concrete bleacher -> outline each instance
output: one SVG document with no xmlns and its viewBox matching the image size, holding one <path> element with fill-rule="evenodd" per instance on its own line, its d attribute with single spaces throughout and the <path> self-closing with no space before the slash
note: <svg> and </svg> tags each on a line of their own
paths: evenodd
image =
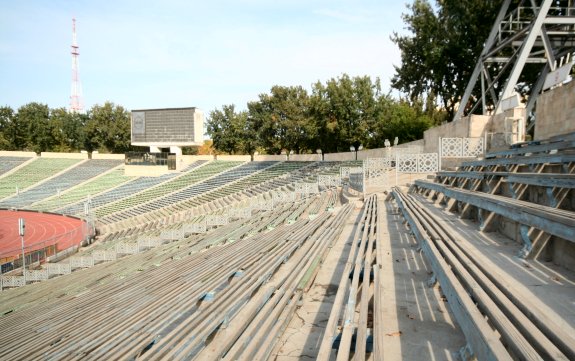
<svg viewBox="0 0 575 361">
<path fill-rule="evenodd" d="M 117 160 L 87 160 L 74 167 L 45 181 L 38 185 L 21 192 L 17 195 L 0 201 L 0 207 L 11 208 L 21 208 L 26 207 L 33 203 L 44 199 L 51 196 L 57 195 L 61 192 L 65 191 L 74 186 L 89 180 L 122 164 L 122 162 Z"/>
<path fill-rule="evenodd" d="M 575 213 L 573 209 L 573 194 L 575 170 L 573 154 L 575 147 L 571 140 L 572 135 L 566 135 L 558 140 L 547 140 L 517 145 L 505 150 L 487 153 L 484 159 L 464 162 L 458 170 L 438 172 L 435 181 L 416 180 L 408 194 L 398 188 L 393 191 L 394 198 L 432 264 L 434 273 L 450 303 L 460 305 L 453 311 L 475 354 L 481 359 L 573 359 L 575 355 L 575 312 L 564 307 L 575 295 L 572 272 L 575 259 Z"/>
<path fill-rule="evenodd" d="M 131 177 L 129 182 L 122 181 L 120 185 L 114 187 L 100 193 L 90 198 L 91 207 L 96 208 L 109 203 L 114 202 L 160 184 L 179 175 L 176 173 L 169 173 L 158 177 Z M 77 215 L 84 213 L 84 200 L 56 209 L 58 213 Z M 194 163 L 184 170 L 193 168 L 198 165 Z"/>
<path fill-rule="evenodd" d="M 126 176 L 124 174 L 124 169 L 120 167 L 114 169 L 99 176 L 93 178 L 88 181 L 61 193 L 59 196 L 55 196 L 42 200 L 31 205 L 29 208 L 44 211 L 54 211 L 65 207 L 70 204 L 80 201 L 86 201 L 99 194 L 114 188 L 134 179 L 134 177 Z"/>
<path fill-rule="evenodd" d="M 99 218 L 115 212 L 122 211 L 151 201 L 155 201 L 171 193 L 176 192 L 198 182 L 220 173 L 231 167 L 237 166 L 242 163 L 230 162 L 212 162 L 201 167 L 198 166 L 203 165 L 204 161 L 199 161 L 190 166 L 186 171 L 179 175 L 158 184 L 156 186 L 145 189 L 135 194 L 130 194 L 116 202 L 96 208 L 96 214 Z"/>
<path fill-rule="evenodd" d="M 175 359 L 254 360 L 297 358 L 324 359 L 461 359 L 471 354 L 479 359 L 573 359 L 575 314 L 563 306 L 575 297 L 570 257 L 573 232 L 572 192 L 575 172 L 572 162 L 572 148 L 564 146 L 564 139 L 493 152 L 483 159 L 465 162 L 458 170 L 437 172 L 436 181 L 414 180 L 411 192 L 396 187 L 386 199 L 386 194 L 359 194 L 334 185 L 319 186 L 319 176 L 341 175 L 341 167 L 357 166 L 358 162 L 258 162 L 214 161 L 195 163 L 182 172 L 155 177 L 124 177 L 119 168 L 64 191 L 58 208 L 57 196 L 34 203 L 32 207 L 83 212 L 83 204 L 89 196 L 103 231 L 97 242 L 66 258 L 33 271 L 50 279 L 39 281 L 29 273 L 28 285 L 0 292 L 0 327 L 11 327 L 28 320 L 11 334 L 0 335 L 0 359 L 33 359 L 38 357 L 99 358 Z M 534 241 L 530 249 L 525 248 L 525 239 Z M 561 144 L 558 150 L 548 147 L 550 143 Z M 92 329 L 90 339 L 81 336 Z M 34 342 L 33 348 L 19 345 Z"/>
<path fill-rule="evenodd" d="M 38 158 L 18 169 L 14 172 L 7 174 L 0 178 L 0 199 L 8 197 L 15 196 L 17 191 L 22 192 L 39 182 L 55 175 L 79 163 L 82 160 L 76 159 L 62 159 Z"/>
<path fill-rule="evenodd" d="M 0 176 L 17 167 L 18 166 L 31 159 L 31 158 L 27 157 L 9 156 L 3 156 L 1 157 L 0 158 Z"/>
<path fill-rule="evenodd" d="M 35 321 L 1 336 L 0 358 L 34 358 L 40 355 L 67 355 L 75 357 L 89 353 L 91 357 L 138 357 L 142 358 L 201 357 L 222 356 L 226 353 L 254 359 L 270 352 L 269 346 L 284 331 L 277 323 L 261 324 L 266 319 L 280 319 L 287 323 L 295 311 L 302 288 L 312 281 L 310 277 L 318 267 L 316 259 L 325 255 L 352 207 L 345 207 L 334 214 L 324 212 L 314 220 L 300 219 L 292 225 L 279 226 L 270 231 L 267 225 L 293 206 L 287 204 L 272 211 L 220 227 L 208 233 L 193 235 L 138 253 L 87 268 L 82 268 L 79 257 L 74 263 L 75 272 L 38 283 L 15 304 L 0 293 L 2 314 L 17 307 L 19 311 L 1 319 L 3 327 L 18 321 L 22 312 L 36 314 Z M 34 335 L 34 347 L 18 346 L 46 322 L 57 328 Z M 93 329 L 98 323 L 96 315 L 103 312 L 108 319 L 105 328 Z M 133 327 L 134 323 L 148 326 L 144 334 Z M 53 339 L 53 330 L 61 337 L 56 349 Z M 92 330 L 90 339 L 83 338 L 84 329 Z M 218 332 L 222 323 L 226 326 L 227 333 Z M 10 291 L 13 296 L 27 287 Z M 111 344 L 109 336 L 118 335 Z M 218 266 L 218 272 L 211 272 L 213 266 Z M 229 332 L 237 333 L 237 337 L 229 337 Z M 87 322 L 77 322 L 79 316 Z M 62 293 L 71 296 L 62 298 Z"/>
</svg>

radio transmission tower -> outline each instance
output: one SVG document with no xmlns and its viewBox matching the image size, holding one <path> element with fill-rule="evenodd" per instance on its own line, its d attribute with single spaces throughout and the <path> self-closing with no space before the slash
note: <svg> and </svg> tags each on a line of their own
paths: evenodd
<svg viewBox="0 0 575 361">
<path fill-rule="evenodd" d="M 72 61 L 72 80 L 70 102 L 70 110 L 73 112 L 77 112 L 81 113 L 85 109 L 83 108 L 82 91 L 79 76 L 78 62 L 79 56 L 79 47 L 77 43 L 76 30 L 76 20 L 74 17 L 72 20 L 72 43 L 71 47 Z"/>
</svg>

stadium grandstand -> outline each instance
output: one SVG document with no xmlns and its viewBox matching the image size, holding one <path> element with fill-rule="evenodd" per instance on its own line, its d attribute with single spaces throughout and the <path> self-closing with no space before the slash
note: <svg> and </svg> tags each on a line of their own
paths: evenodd
<svg viewBox="0 0 575 361">
<path fill-rule="evenodd" d="M 426 131 L 423 140 L 388 147 L 322 155 L 191 156 L 177 153 L 177 167 L 169 167 L 162 159 L 133 155 L 0 152 L 0 330 L 0 360 L 346 360 L 575 360 L 575 81 L 559 81 L 539 94 L 533 140 L 525 138 L 526 121 L 515 121 L 519 113 L 528 118 L 523 104 L 486 116 L 469 115 Z M 143 136 L 159 115 L 153 111 L 135 111 L 136 136 Z M 193 115 L 197 108 L 178 108 L 177 115 Z M 159 149 L 167 144 L 149 143 Z"/>
</svg>

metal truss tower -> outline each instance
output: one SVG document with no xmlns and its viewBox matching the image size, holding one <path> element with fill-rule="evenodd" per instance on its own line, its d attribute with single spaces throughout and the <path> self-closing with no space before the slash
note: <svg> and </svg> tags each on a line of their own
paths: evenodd
<svg viewBox="0 0 575 361">
<path fill-rule="evenodd" d="M 483 114 L 501 113 L 508 103 L 513 103 L 516 91 L 520 88 L 527 93 L 526 114 L 531 114 L 538 95 L 553 82 L 548 78 L 554 78 L 561 83 L 561 78 L 569 75 L 575 53 L 575 0 L 505 0 L 501 8 L 462 98 L 454 121 L 466 115 L 476 113 L 481 109 Z M 481 93 L 480 99 L 471 95 Z M 533 121 L 528 128 L 533 126 Z"/>
<path fill-rule="evenodd" d="M 72 20 L 72 43 L 71 47 L 72 61 L 72 82 L 71 86 L 70 107 L 71 112 L 83 112 L 84 108 L 83 104 L 81 84 L 79 78 L 78 60 L 79 58 L 79 47 L 77 43 L 76 30 L 76 20 L 74 17 Z"/>
</svg>

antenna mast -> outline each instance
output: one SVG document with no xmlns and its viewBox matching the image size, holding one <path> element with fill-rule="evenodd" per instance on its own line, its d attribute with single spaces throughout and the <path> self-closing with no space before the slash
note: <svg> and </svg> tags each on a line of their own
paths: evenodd
<svg viewBox="0 0 575 361">
<path fill-rule="evenodd" d="M 82 94 L 81 86 L 79 78 L 78 64 L 79 52 L 79 47 L 77 43 L 76 30 L 76 20 L 74 17 L 72 20 L 72 43 L 71 47 L 72 61 L 72 80 L 70 102 L 70 110 L 73 112 L 77 112 L 81 113 L 84 109 L 83 105 Z"/>
</svg>

